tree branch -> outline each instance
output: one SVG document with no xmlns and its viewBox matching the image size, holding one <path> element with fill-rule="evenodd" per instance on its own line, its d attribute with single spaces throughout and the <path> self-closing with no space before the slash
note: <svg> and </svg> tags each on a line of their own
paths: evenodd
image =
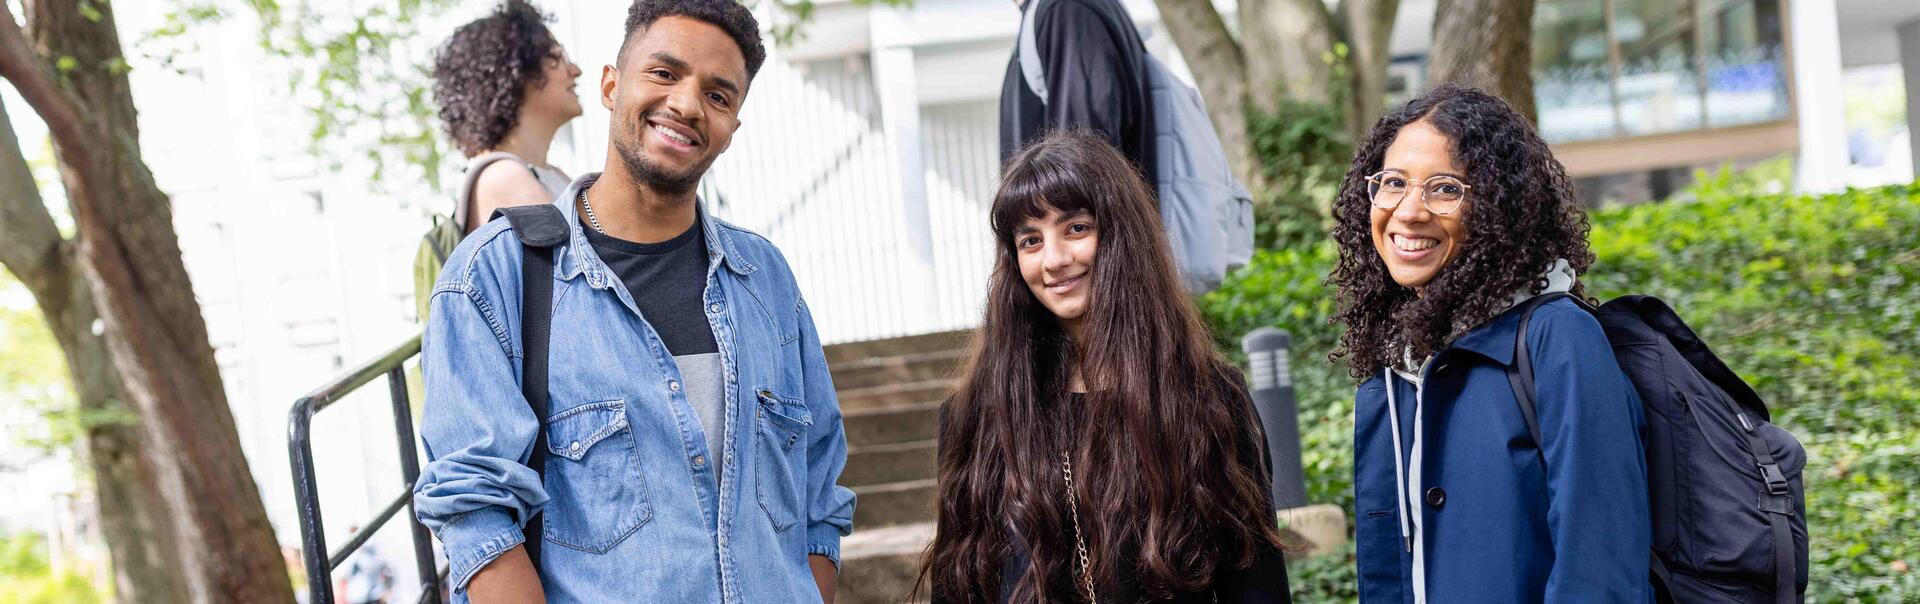
<svg viewBox="0 0 1920 604">
<path fill-rule="evenodd" d="M 67 168 L 82 173 L 66 175 L 69 198 L 81 198 L 89 193 L 83 189 L 91 182 L 108 182 L 113 176 L 103 159 L 110 154 L 105 136 L 90 130 L 88 125 L 95 123 L 92 114 L 67 89 L 60 85 L 52 67 L 35 52 L 6 2 L 0 2 L 0 77 L 9 80 L 46 124 L 55 142 L 56 153 Z M 77 215 L 91 211 L 88 204 L 72 204 Z M 90 148 L 94 153 L 83 151 Z"/>
<path fill-rule="evenodd" d="M 1399 0 L 1342 0 L 1335 11 L 1335 16 L 1345 32 L 1352 66 L 1352 96 L 1348 104 L 1351 112 L 1350 131 L 1357 141 L 1384 110 L 1385 77 L 1390 58 L 1390 37 L 1399 6 Z"/>
<path fill-rule="evenodd" d="M 62 239 L 33 178 L 4 106 L 0 106 L 0 263 L 36 293 L 50 290 L 57 281 L 63 281 L 69 277 L 60 267 L 59 252 Z"/>
<path fill-rule="evenodd" d="M 1434 82 L 1454 82 L 1477 87 L 1504 98 L 1530 120 L 1536 120 L 1531 75 L 1531 37 L 1534 0 L 1438 0 L 1429 73 Z"/>
<path fill-rule="evenodd" d="M 1281 96 L 1306 102 L 1325 103 L 1332 99 L 1332 66 L 1326 58 L 1333 50 L 1336 39 L 1331 16 L 1323 0 L 1244 0 L 1240 3 L 1242 31 L 1260 33 L 1246 36 L 1246 74 L 1255 105 L 1270 111 Z"/>
</svg>

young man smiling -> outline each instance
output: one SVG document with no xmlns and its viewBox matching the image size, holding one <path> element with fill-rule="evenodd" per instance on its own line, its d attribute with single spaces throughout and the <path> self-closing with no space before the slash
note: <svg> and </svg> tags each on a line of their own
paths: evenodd
<svg viewBox="0 0 1920 604">
<path fill-rule="evenodd" d="M 540 424 L 522 392 L 522 246 L 508 220 L 497 220 L 474 233 L 450 256 L 434 293 L 424 348 L 427 396 L 422 432 L 430 459 L 414 491 L 418 517 L 445 543 L 456 602 L 790 602 L 832 600 L 840 538 L 850 532 L 855 496 L 835 483 L 845 463 L 846 447 L 839 408 L 810 315 L 781 253 L 765 239 L 706 215 L 694 193 L 701 176 L 729 144 L 752 78 L 766 57 L 754 18 L 733 0 L 640 0 L 631 7 L 617 64 L 603 69 L 599 99 L 613 114 L 605 172 L 578 178 L 556 202 L 569 233 L 554 252 L 544 476 L 528 465 Z M 537 560 L 527 552 L 522 526 L 537 513 L 543 518 Z"/>
</svg>

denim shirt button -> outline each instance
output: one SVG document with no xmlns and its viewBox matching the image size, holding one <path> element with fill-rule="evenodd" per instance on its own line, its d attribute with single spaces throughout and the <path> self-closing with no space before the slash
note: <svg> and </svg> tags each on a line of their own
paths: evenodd
<svg viewBox="0 0 1920 604">
<path fill-rule="evenodd" d="M 674 392 L 678 392 L 680 390 L 680 386 L 678 382 L 674 380 L 670 380 L 668 384 L 670 390 Z"/>
<path fill-rule="evenodd" d="M 710 312 L 715 314 L 720 313 L 722 309 L 722 305 L 718 303 L 712 303 L 709 308 Z"/>
<path fill-rule="evenodd" d="M 705 467 L 705 461 L 704 456 L 697 455 L 692 459 L 694 466 L 699 467 Z"/>
<path fill-rule="evenodd" d="M 582 444 L 578 441 L 573 441 L 569 446 L 569 451 L 576 455 L 580 453 L 582 449 Z"/>
</svg>

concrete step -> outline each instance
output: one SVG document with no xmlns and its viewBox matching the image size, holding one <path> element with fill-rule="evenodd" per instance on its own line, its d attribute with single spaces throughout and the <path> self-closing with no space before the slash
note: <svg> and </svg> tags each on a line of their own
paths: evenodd
<svg viewBox="0 0 1920 604">
<path fill-rule="evenodd" d="M 846 467 L 838 483 L 852 488 L 935 478 L 935 439 L 899 443 L 853 447 L 849 450 Z"/>
<path fill-rule="evenodd" d="M 843 412 L 843 423 L 849 446 L 859 447 L 925 440 L 937 438 L 939 402 L 932 402 L 867 408 Z"/>
<path fill-rule="evenodd" d="M 909 404 L 936 403 L 945 399 L 957 383 L 954 379 L 935 379 L 915 382 L 902 382 L 869 387 L 838 390 L 839 403 L 844 413 L 858 410 Z"/>
<path fill-rule="evenodd" d="M 971 330 L 965 330 L 900 337 L 891 339 L 838 344 L 826 347 L 824 353 L 830 367 L 863 359 L 889 357 L 936 351 L 963 349 L 968 345 Z"/>
<path fill-rule="evenodd" d="M 842 569 L 836 593 L 836 602 L 851 604 L 895 604 L 912 601 L 925 602 L 925 594 L 918 600 L 911 598 L 922 557 L 934 534 L 934 522 L 921 522 L 892 527 L 858 530 L 842 540 Z"/>
<path fill-rule="evenodd" d="M 856 487 L 852 487 L 858 498 L 854 526 L 856 532 L 932 520 L 934 516 L 934 502 L 936 490 L 936 480 L 929 478 L 922 480 Z"/>
<path fill-rule="evenodd" d="M 960 365 L 965 359 L 967 351 L 957 348 L 883 357 L 872 357 L 830 364 L 834 384 L 840 389 L 858 389 L 895 383 L 912 382 L 955 377 Z"/>
</svg>

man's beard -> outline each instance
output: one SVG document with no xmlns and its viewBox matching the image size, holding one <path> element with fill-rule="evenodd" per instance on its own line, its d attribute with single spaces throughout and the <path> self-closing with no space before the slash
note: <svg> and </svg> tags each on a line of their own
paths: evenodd
<svg viewBox="0 0 1920 604">
<path fill-rule="evenodd" d="M 647 127 L 644 116 L 640 116 L 637 127 L 627 130 L 625 135 L 614 137 L 615 147 L 626 170 L 640 185 L 657 192 L 673 196 L 680 196 L 692 192 L 698 185 L 700 180 L 715 158 L 711 156 L 682 173 L 674 173 L 659 165 L 646 156 L 643 145 L 639 138 Z"/>
</svg>

